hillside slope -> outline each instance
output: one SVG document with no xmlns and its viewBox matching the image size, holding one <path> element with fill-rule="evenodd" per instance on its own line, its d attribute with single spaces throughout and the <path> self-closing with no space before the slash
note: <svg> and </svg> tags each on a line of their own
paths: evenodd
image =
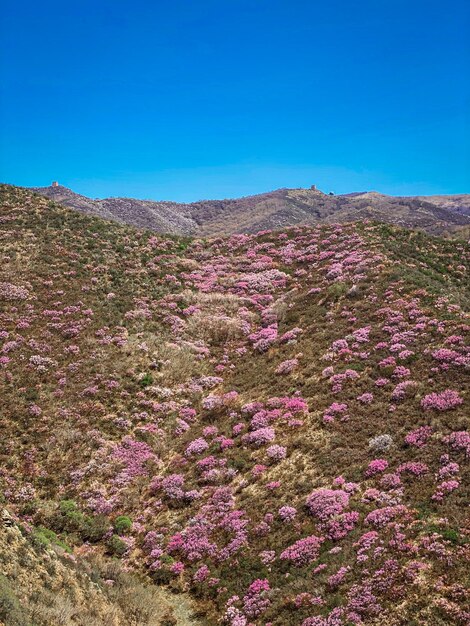
<svg viewBox="0 0 470 626">
<path fill-rule="evenodd" d="M 120 564 L 95 555 L 87 559 L 85 552 L 78 558 L 70 553 L 54 533 L 41 527 L 33 530 L 13 521 L 5 509 L 0 524 L 0 626 L 168 626 L 179 623 L 197 626 L 197 622 L 190 617 L 193 607 L 176 596 L 125 570 Z"/>
<path fill-rule="evenodd" d="M 356 193 L 337 196 L 329 195 L 313 189 L 281 189 L 263 194 L 230 200 L 207 200 L 186 204 L 137 200 L 128 198 L 110 198 L 102 200 L 93 200 L 85 198 L 62 186 L 56 187 L 34 188 L 38 193 L 64 205 L 84 212 L 142 228 L 149 228 L 157 232 L 202 237 L 246 232 L 255 233 L 261 230 L 282 228 L 299 224 L 307 225 L 356 221 L 372 219 L 410 228 L 418 228 L 432 234 L 454 233 L 461 231 L 464 237 L 470 232 L 470 196 L 393 197 L 374 192 Z"/>
<path fill-rule="evenodd" d="M 116 559 L 188 604 L 195 602 L 195 624 L 243 626 L 348 626 L 355 624 L 402 626 L 468 624 L 470 614 L 465 586 L 469 552 L 467 511 L 470 446 L 468 427 L 468 272 L 469 248 L 463 243 L 429 237 L 421 233 L 371 222 L 303 227 L 203 241 L 159 236 L 70 211 L 27 191 L 3 185 L 0 206 L 0 325 L 2 424 L 0 488 L 6 507 L 34 533 L 69 547 L 75 558 Z M 189 617 L 173 616 L 160 623 L 186 624 Z M 7 626 L 15 623 L 0 613 Z"/>
<path fill-rule="evenodd" d="M 418 197 L 419 199 L 433 204 L 444 209 L 463 214 L 463 215 L 470 216 L 470 194 L 457 194 L 455 195 L 447 195 L 424 196 Z"/>
</svg>

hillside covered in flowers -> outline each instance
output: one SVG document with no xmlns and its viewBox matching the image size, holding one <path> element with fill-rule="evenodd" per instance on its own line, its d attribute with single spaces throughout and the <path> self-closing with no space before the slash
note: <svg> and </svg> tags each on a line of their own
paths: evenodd
<svg viewBox="0 0 470 626">
<path fill-rule="evenodd" d="M 14 528 L 32 547 L 15 556 L 32 578 L 17 585 L 0 575 L 0 619 L 6 626 L 184 624 L 240 626 L 465 625 L 470 623 L 467 582 L 469 547 L 468 509 L 470 444 L 469 423 L 469 248 L 464 242 L 430 237 L 422 233 L 373 222 L 300 227 L 202 240 L 160 236 L 73 212 L 25 190 L 3 185 L 0 191 L 0 499 L 9 523 L 0 525 L 0 537 Z M 71 610 L 52 616 L 41 608 L 42 587 L 54 582 L 33 572 L 54 555 L 58 566 L 105 597 L 99 615 L 85 614 L 82 600 L 59 587 Z M 172 597 L 166 615 L 141 611 L 156 586 Z M 135 581 L 124 591 L 132 598 L 139 580 L 142 601 L 114 610 L 125 575 Z M 1 543 L 0 563 L 9 563 L 8 542 Z"/>
</svg>

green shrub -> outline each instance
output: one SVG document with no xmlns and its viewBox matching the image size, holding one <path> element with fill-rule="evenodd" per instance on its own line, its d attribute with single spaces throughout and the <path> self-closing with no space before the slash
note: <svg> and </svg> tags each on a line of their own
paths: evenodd
<svg viewBox="0 0 470 626">
<path fill-rule="evenodd" d="M 140 386 L 144 388 L 151 385 L 153 382 L 153 378 L 151 374 L 149 373 L 147 373 L 140 379 L 139 384 Z"/>
<path fill-rule="evenodd" d="M 80 530 L 80 535 L 83 540 L 93 543 L 99 542 L 109 530 L 109 523 L 106 517 L 100 515 L 96 516 L 86 516 L 84 520 L 82 528 Z"/>
<path fill-rule="evenodd" d="M 34 548 L 41 550 L 45 550 L 50 544 L 50 540 L 43 534 L 38 530 L 31 534 L 31 542 Z"/>
<path fill-rule="evenodd" d="M 126 534 L 131 528 L 132 524 L 132 520 L 127 516 L 121 515 L 116 518 L 114 522 L 114 528 L 115 532 L 119 535 Z"/>
<path fill-rule="evenodd" d="M 451 528 L 442 528 L 436 525 L 432 524 L 428 527 L 428 532 L 433 532 L 439 534 L 446 540 L 456 545 L 462 543 L 462 538 L 456 530 Z"/>
<path fill-rule="evenodd" d="M 43 527 L 38 527 L 34 532 L 31 537 L 33 545 L 37 548 L 42 549 L 52 544 L 61 548 L 65 551 L 71 553 L 71 549 L 65 542 L 61 540 L 53 530 Z"/>
<path fill-rule="evenodd" d="M 117 556 L 122 556 L 127 550 L 127 544 L 117 535 L 113 534 L 110 538 L 107 543 L 107 547 L 110 553 Z"/>
<path fill-rule="evenodd" d="M 62 514 L 66 515 L 73 512 L 77 511 L 77 504 L 72 500 L 64 500 L 59 503 L 59 509 Z"/>
<path fill-rule="evenodd" d="M 454 544 L 456 544 L 460 543 L 460 536 L 459 534 L 456 530 L 448 528 L 450 529 L 442 529 L 440 532 L 441 536 L 445 539 L 449 541 Z"/>
<path fill-rule="evenodd" d="M 349 291 L 349 287 L 346 283 L 342 282 L 335 282 L 327 288 L 328 299 L 336 300 L 345 295 Z"/>
<path fill-rule="evenodd" d="M 59 510 L 53 517 L 50 522 L 55 531 L 70 533 L 77 535 L 84 541 L 95 543 L 101 540 L 108 531 L 109 527 L 109 522 L 103 515 L 94 516 L 86 515 L 78 509 L 77 504 L 72 500 L 63 500 L 59 505 Z"/>
</svg>

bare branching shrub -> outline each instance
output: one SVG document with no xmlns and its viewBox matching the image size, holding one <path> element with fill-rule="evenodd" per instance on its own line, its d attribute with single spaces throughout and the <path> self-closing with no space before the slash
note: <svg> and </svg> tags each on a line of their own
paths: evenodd
<svg viewBox="0 0 470 626">
<path fill-rule="evenodd" d="M 392 447 L 394 442 L 392 436 L 388 434 L 384 434 L 376 436 L 370 439 L 368 443 L 369 445 L 369 449 L 375 453 L 384 452 L 388 450 Z"/>
</svg>

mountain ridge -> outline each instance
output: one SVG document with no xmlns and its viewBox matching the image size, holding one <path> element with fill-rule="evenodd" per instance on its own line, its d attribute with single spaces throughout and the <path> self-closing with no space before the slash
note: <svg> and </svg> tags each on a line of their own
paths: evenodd
<svg viewBox="0 0 470 626">
<path fill-rule="evenodd" d="M 118 197 L 91 199 L 60 185 L 56 186 L 30 188 L 32 191 L 70 208 L 103 218 L 165 234 L 202 237 L 228 235 L 238 233 L 251 233 L 297 225 L 313 225 L 319 223 L 340 223 L 372 219 L 409 228 L 417 228 L 432 234 L 461 234 L 465 237 L 470 228 L 470 194 L 423 196 L 390 196 L 374 191 L 355 192 L 341 195 L 326 194 L 315 188 L 283 188 L 254 195 L 230 199 L 213 200 L 209 199 L 186 203 Z"/>
</svg>

